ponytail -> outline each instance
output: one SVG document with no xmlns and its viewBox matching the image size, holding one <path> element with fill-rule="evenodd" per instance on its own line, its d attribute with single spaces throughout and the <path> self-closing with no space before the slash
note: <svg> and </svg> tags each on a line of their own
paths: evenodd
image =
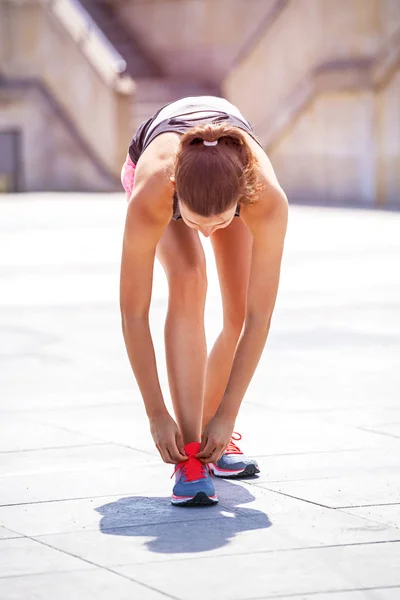
<svg viewBox="0 0 400 600">
<path fill-rule="evenodd" d="M 179 199 L 192 211 L 205 217 L 220 214 L 231 208 L 234 204 L 250 204 L 253 200 L 258 188 L 257 177 L 257 162 L 246 139 L 244 134 L 239 128 L 222 124 L 208 124 L 195 126 L 182 135 L 179 149 L 176 157 L 175 172 L 176 191 Z"/>
</svg>

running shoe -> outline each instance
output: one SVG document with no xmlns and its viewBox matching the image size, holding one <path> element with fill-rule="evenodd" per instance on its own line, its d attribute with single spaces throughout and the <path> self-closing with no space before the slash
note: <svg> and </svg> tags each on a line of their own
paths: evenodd
<svg viewBox="0 0 400 600">
<path fill-rule="evenodd" d="M 175 475 L 176 479 L 171 499 L 172 505 L 183 506 L 195 506 L 216 504 L 218 501 L 210 474 L 209 467 L 194 456 L 200 451 L 200 442 L 192 442 L 184 446 L 185 453 L 189 457 L 187 461 L 179 463 L 176 467 L 172 476 Z"/>
<path fill-rule="evenodd" d="M 256 461 L 245 456 L 238 446 L 234 442 L 242 439 L 242 436 L 238 433 L 234 432 L 225 452 L 219 460 L 215 463 L 210 463 L 210 468 L 214 475 L 218 477 L 230 478 L 235 477 L 243 477 L 252 476 L 259 473 L 260 470 Z"/>
</svg>

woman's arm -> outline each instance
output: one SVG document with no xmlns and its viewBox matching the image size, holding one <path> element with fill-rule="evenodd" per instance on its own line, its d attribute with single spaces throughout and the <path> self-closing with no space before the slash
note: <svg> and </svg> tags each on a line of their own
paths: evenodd
<svg viewBox="0 0 400 600">
<path fill-rule="evenodd" d="M 246 315 L 244 329 L 236 351 L 230 375 L 224 395 L 217 411 L 204 434 L 201 451 L 197 456 L 208 462 L 214 462 L 219 459 L 230 439 L 236 418 L 243 398 L 257 366 L 267 339 L 278 290 L 281 263 L 288 218 L 288 206 L 286 197 L 279 185 L 267 185 L 264 197 L 259 199 L 255 205 L 242 208 L 243 218 L 253 236 L 252 258 L 247 298 Z"/>
<path fill-rule="evenodd" d="M 158 376 L 154 348 L 151 336 L 148 317 L 151 298 L 153 272 L 156 246 L 171 219 L 172 209 L 171 197 L 173 192 L 163 176 L 139 177 L 139 181 L 135 182 L 135 188 L 128 207 L 123 242 L 120 281 L 120 304 L 123 334 L 130 362 L 143 398 L 155 443 L 164 461 L 174 463 L 187 459 L 183 451 L 183 444 L 177 427 L 167 410 L 163 398 Z"/>
<path fill-rule="evenodd" d="M 268 213 L 251 226 L 253 237 L 252 259 L 247 297 L 246 315 L 243 333 L 236 351 L 231 373 L 218 413 L 236 418 L 242 400 L 257 366 L 267 339 L 278 290 L 283 249 L 287 225 L 288 209 L 286 197 L 282 191 L 276 190 L 276 197 L 267 209 Z"/>
</svg>

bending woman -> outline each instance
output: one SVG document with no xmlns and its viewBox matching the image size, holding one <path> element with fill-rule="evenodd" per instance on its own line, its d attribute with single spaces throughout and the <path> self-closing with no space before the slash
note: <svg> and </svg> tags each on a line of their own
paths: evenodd
<svg viewBox="0 0 400 600">
<path fill-rule="evenodd" d="M 226 477 L 249 475 L 259 472 L 256 461 L 248 459 L 234 442 L 232 436 L 236 417 L 265 345 L 277 294 L 288 212 L 287 199 L 278 182 L 270 162 L 248 122 L 235 106 L 222 98 L 203 96 L 182 99 L 165 106 L 139 128 L 132 141 L 122 172 L 122 180 L 129 201 L 124 234 L 121 268 L 120 295 L 123 334 L 130 362 L 143 398 L 154 442 L 163 460 L 176 465 L 176 479 L 171 502 L 178 505 L 213 504 L 217 499 L 210 474 Z M 167 277 L 169 289 L 168 310 L 165 326 L 165 345 L 169 385 L 176 421 L 168 413 L 160 387 L 149 323 L 153 269 L 155 257 L 161 262 Z M 204 313 L 207 283 L 205 259 L 198 232 L 210 238 L 215 255 L 223 306 L 223 327 L 208 358 L 204 328 Z"/>
</svg>

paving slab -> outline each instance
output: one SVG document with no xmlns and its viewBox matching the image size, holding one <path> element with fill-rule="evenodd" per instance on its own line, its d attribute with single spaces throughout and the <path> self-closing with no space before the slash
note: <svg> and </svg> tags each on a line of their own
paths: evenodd
<svg viewBox="0 0 400 600">
<path fill-rule="evenodd" d="M 7 526 L 19 522 L 20 532 L 27 532 L 51 546 L 100 565 L 110 567 L 117 564 L 132 563 L 162 562 L 180 557 L 213 557 L 218 561 L 220 556 L 303 548 L 396 540 L 400 539 L 399 530 L 368 519 L 348 515 L 344 512 L 327 509 L 241 483 L 218 481 L 216 487 L 220 503 L 207 509 L 186 510 L 170 506 L 168 496 L 158 497 L 131 496 L 118 499 L 99 499 L 77 503 L 60 503 L 54 508 L 48 504 L 29 507 L 13 507 L 0 509 L 0 517 Z M 64 527 L 65 534 L 38 535 L 40 527 L 43 533 L 47 530 L 60 531 Z M 45 509 L 49 510 L 48 523 L 40 525 Z M 95 512 L 103 517 L 98 521 L 98 528 L 94 528 Z"/>
<path fill-rule="evenodd" d="M 189 522 L 195 520 L 206 520 L 224 518 L 224 506 L 210 507 L 208 511 L 195 507 L 189 512 L 182 511 L 171 505 L 169 495 L 166 490 L 164 497 L 150 492 L 145 495 L 123 496 L 111 496 L 73 500 L 66 500 L 55 502 L 44 502 L 0 507 L 0 521 L 10 527 L 15 526 L 20 533 L 29 536 L 87 531 L 94 531 L 98 533 L 105 533 L 109 530 L 116 531 L 115 535 L 123 535 L 126 528 L 149 524 L 156 526 L 163 523 Z M 229 516 L 240 516 L 239 511 L 229 508 Z"/>
<path fill-rule="evenodd" d="M 40 449 L 51 447 L 73 446 L 99 442 L 101 439 L 67 430 L 61 426 L 57 426 L 41 423 L 37 423 L 33 425 L 32 421 L 20 415 L 11 415 L 7 414 L 2 416 L 0 423 L 0 452 L 10 452 L 22 450 Z"/>
<path fill-rule="evenodd" d="M 86 436 L 97 441 L 112 442 L 136 449 L 145 451 L 155 457 L 159 456 L 152 439 L 149 426 L 145 421 L 146 417 L 143 404 L 135 404 L 124 404 L 77 408 L 54 410 L 39 410 L 29 414 L 29 419 L 35 423 L 42 423 L 54 427 L 64 427 L 70 431 L 82 436 Z M 143 426 L 139 428 L 132 426 L 138 422 L 143 422 Z M 374 434 L 363 434 L 372 436 Z"/>
<path fill-rule="evenodd" d="M 39 409 L 44 409 L 57 410 L 61 408 L 81 408 L 89 406 L 116 405 L 125 403 L 131 404 L 142 400 L 132 393 L 132 389 L 100 389 L 98 390 L 88 389 L 84 391 L 75 388 L 73 391 L 64 390 L 54 391 L 37 390 L 36 385 L 28 396 L 23 388 L 19 391 L 15 390 L 13 394 L 2 400 L 0 413 L 15 413 L 20 412 L 28 415 Z"/>
<path fill-rule="evenodd" d="M 256 455 L 261 470 L 256 483 L 296 481 L 318 479 L 325 479 L 345 477 L 357 477 L 363 474 L 377 474 L 395 477 L 399 466 L 399 459 L 393 447 L 389 446 L 385 448 L 356 450 L 347 450 L 305 453 L 293 453 L 262 456 Z"/>
<path fill-rule="evenodd" d="M 400 530 L 400 502 L 388 505 L 381 505 L 357 507 L 353 507 L 348 509 L 343 509 L 349 514 L 353 514 L 360 517 L 380 523 L 382 523 L 392 528 L 394 527 Z"/>
<path fill-rule="evenodd" d="M 335 591 L 323 593 L 292 594 L 289 596 L 283 595 L 266 596 L 262 598 L 257 598 L 257 600 L 268 600 L 271 598 L 279 598 L 279 600 L 288 600 L 292 599 L 297 600 L 396 600 L 399 598 L 400 586 L 395 586 L 388 588 L 368 588 L 357 591 Z"/>
<path fill-rule="evenodd" d="M 201 600 L 207 595 L 224 600 L 243 600 L 267 595 L 292 594 L 333 591 L 346 589 L 355 590 L 364 587 L 400 586 L 400 571 L 398 567 L 400 559 L 400 543 L 366 544 L 315 549 L 290 550 L 285 552 L 255 553 L 218 557 L 218 569 L 212 568 L 215 563 L 211 557 L 171 561 L 157 564 L 157 578 L 156 587 L 174 596 L 182 598 L 187 597 L 187 582 L 196 579 L 196 585 L 191 590 L 190 597 L 194 600 Z M 137 581 L 144 583 L 154 580 L 154 564 L 142 564 L 117 567 L 112 570 L 133 577 Z M 196 576 L 201 569 L 208 574 L 206 579 L 201 579 Z M 180 577 L 181 572 L 185 572 L 185 578 Z M 227 586 L 226 581 L 231 581 L 231 585 Z M 234 584 L 231 579 L 234 572 Z"/>
<path fill-rule="evenodd" d="M 130 600 L 134 599 L 147 600 L 165 600 L 171 597 L 165 594 L 157 592 L 145 585 L 139 584 L 127 578 L 100 568 L 93 568 L 80 571 L 58 572 L 35 574 L 31 576 L 24 576 L 0 579 L 0 596 L 2 600 L 27 600 L 33 597 L 37 600 L 54 600 L 56 591 L 57 600 L 70 600 L 75 597 L 85 600 L 110 600 L 110 598 L 118 598 L 118 600 Z M 34 588 L 34 596 L 31 594 Z"/>
<path fill-rule="evenodd" d="M 400 368 L 400 277 L 398 269 L 400 254 L 400 213 L 292 207 L 278 299 L 268 343 L 245 399 L 235 429 L 243 434 L 242 448 L 260 461 L 261 475 L 246 482 L 215 481 L 220 505 L 203 509 L 186 510 L 170 506 L 172 466 L 162 464 L 152 440 L 139 391 L 131 371 L 122 337 L 119 309 L 119 267 L 126 206 L 123 194 L 37 194 L 0 197 L 0 390 L 0 470 L 0 600 L 27 600 L 33 589 L 38 600 L 58 598 L 128 598 L 191 600 L 209 598 L 240 600 L 285 597 L 325 600 L 397 600 L 400 594 L 399 544 Z M 170 408 L 163 343 L 163 326 L 167 305 L 167 283 L 162 268 L 156 262 L 150 317 L 161 385 Z M 222 314 L 216 270 L 209 240 L 203 240 L 207 260 L 209 285 L 206 309 L 206 336 L 209 347 L 220 331 Z"/>
<path fill-rule="evenodd" d="M 171 466 L 164 464 L 160 461 L 147 463 L 139 468 L 133 460 L 129 465 L 123 465 L 119 467 L 111 466 L 96 469 L 88 473 L 82 470 L 53 473 L 40 473 L 0 478 L 0 505 L 21 504 L 36 502 L 44 502 L 84 498 L 89 498 L 108 495 L 113 496 L 139 493 L 162 492 L 166 490 L 170 493 L 170 478 L 172 471 Z"/>
<path fill-rule="evenodd" d="M 393 472 L 364 474 L 352 477 L 340 477 L 329 479 L 318 479 L 310 481 L 303 481 L 275 483 L 260 483 L 259 485 L 309 502 L 313 502 L 333 508 L 338 508 L 374 504 L 386 504 L 398 502 L 400 497 L 400 482 L 396 477 L 396 472 L 393 468 Z"/>
<path fill-rule="evenodd" d="M 4 539 L 0 540 L 0 553 L 1 557 L 0 566 L 0 582 L 2 577 L 7 577 L 19 575 L 24 575 L 47 572 L 75 570 L 84 569 L 88 567 L 87 563 L 75 557 L 47 546 L 32 539 L 24 538 L 19 538 L 15 539 Z"/>
<path fill-rule="evenodd" d="M 14 477 L 24 475 L 80 471 L 93 472 L 98 468 L 130 466 L 134 463 L 146 461 L 152 458 L 149 454 L 119 445 L 107 443 L 100 443 L 88 445 L 41 449 L 0 453 L 0 478 Z"/>
</svg>

